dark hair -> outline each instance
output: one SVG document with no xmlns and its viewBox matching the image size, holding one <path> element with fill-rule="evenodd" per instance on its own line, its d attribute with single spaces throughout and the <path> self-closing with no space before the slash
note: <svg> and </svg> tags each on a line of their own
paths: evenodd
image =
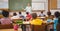
<svg viewBox="0 0 60 31">
<path fill-rule="evenodd" d="M 4 10 L 3 9 L 2 14 L 4 17 L 9 17 L 9 12 Z"/>
<path fill-rule="evenodd" d="M 43 11 L 40 12 L 43 13 Z"/>
<path fill-rule="evenodd" d="M 29 14 L 29 12 L 26 12 L 26 14 Z"/>
<path fill-rule="evenodd" d="M 60 25 L 60 14 L 59 12 L 58 22 Z"/>
<path fill-rule="evenodd" d="M 60 17 L 59 15 L 58 22 L 60 25 Z"/>
<path fill-rule="evenodd" d="M 58 11 L 54 13 L 54 14 L 57 19 L 60 15 L 60 13 Z"/>
<path fill-rule="evenodd" d="M 37 18 L 37 14 L 35 13 L 33 13 L 31 14 L 33 19 L 36 19 Z"/>
<path fill-rule="evenodd" d="M 21 12 L 18 13 L 21 14 Z"/>
<path fill-rule="evenodd" d="M 14 13 L 13 12 L 13 16 L 16 16 L 18 14 Z"/>
<path fill-rule="evenodd" d="M 49 12 L 48 10 L 47 15 L 50 16 L 51 14 L 50 10 Z"/>
</svg>

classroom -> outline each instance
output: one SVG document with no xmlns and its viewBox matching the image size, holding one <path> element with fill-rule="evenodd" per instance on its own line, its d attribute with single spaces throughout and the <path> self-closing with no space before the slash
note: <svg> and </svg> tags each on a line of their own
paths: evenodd
<svg viewBox="0 0 60 31">
<path fill-rule="evenodd" d="M 0 0 L 0 31 L 60 31 L 60 0 Z"/>
</svg>

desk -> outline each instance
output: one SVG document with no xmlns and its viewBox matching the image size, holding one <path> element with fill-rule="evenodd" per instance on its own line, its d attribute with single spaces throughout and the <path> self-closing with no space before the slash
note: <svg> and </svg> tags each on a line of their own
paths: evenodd
<svg viewBox="0 0 60 31">
<path fill-rule="evenodd" d="M 12 29 L 13 28 L 13 24 L 6 24 L 4 25 L 0 24 L 0 29 Z"/>
<path fill-rule="evenodd" d="M 22 31 L 26 31 L 27 24 L 28 25 L 30 25 L 29 21 L 25 21 L 18 19 L 14 19 L 14 23 L 15 22 L 20 25 L 21 25 Z"/>
<path fill-rule="evenodd" d="M 30 27 L 32 30 L 33 31 L 46 31 L 47 28 L 46 27 L 47 24 L 37 25 L 32 25 L 28 22 L 30 21 L 23 21 L 23 24 L 19 24 L 22 25 L 30 25 Z"/>
</svg>

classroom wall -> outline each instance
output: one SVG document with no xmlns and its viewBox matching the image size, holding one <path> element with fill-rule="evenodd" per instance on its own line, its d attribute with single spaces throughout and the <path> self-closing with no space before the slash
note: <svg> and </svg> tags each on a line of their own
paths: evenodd
<svg viewBox="0 0 60 31">
<path fill-rule="evenodd" d="M 58 11 L 60 12 L 60 0 L 50 0 L 50 10 L 52 14 L 53 16 L 55 12 Z"/>
<path fill-rule="evenodd" d="M 57 0 L 50 0 L 50 9 L 57 9 Z"/>
<path fill-rule="evenodd" d="M 33 10 L 45 10 L 46 8 L 46 6 L 48 2 L 48 0 L 32 0 L 32 6 Z"/>
<path fill-rule="evenodd" d="M 60 0 L 57 0 L 57 8 L 59 8 L 60 10 Z"/>
<path fill-rule="evenodd" d="M 0 8 L 8 8 L 8 0 L 0 0 Z"/>
<path fill-rule="evenodd" d="M 44 14 L 47 14 L 47 11 L 48 11 L 48 0 L 32 0 L 32 3 L 37 1 L 37 2 L 47 2 L 44 5 L 45 6 L 45 11 Z M 8 0 L 0 0 L 0 8 L 8 8 Z M 52 12 L 53 15 L 55 11 L 60 11 L 60 10 L 50 10 Z M 36 12 L 38 16 L 40 14 L 40 12 Z M 26 15 L 25 12 L 22 12 L 23 15 Z M 13 12 L 12 13 L 10 12 L 10 14 L 13 14 Z M 41 8 L 42 6 L 40 6 Z M 56 1 L 54 0 L 54 1 Z M 54 7 L 54 6 L 52 8 Z M 53 1 L 53 0 L 52 0 Z M 35 5 L 34 5 L 35 6 Z"/>
<path fill-rule="evenodd" d="M 44 14 L 47 14 L 48 8 L 48 0 L 32 0 L 32 3 L 37 1 L 38 2 L 45 2 L 44 6 L 44 10 L 45 10 Z M 34 12 L 38 14 L 37 15 L 41 14 L 39 13 L 41 12 Z M 22 12 L 23 15 L 26 15 L 25 12 Z M 40 7 L 42 7 L 41 5 Z M 34 13 L 33 11 L 32 13 Z M 35 5 L 35 7 L 36 7 L 36 6 Z"/>
<path fill-rule="evenodd" d="M 60 10 L 50 10 L 53 16 L 56 11 L 60 12 Z"/>
</svg>

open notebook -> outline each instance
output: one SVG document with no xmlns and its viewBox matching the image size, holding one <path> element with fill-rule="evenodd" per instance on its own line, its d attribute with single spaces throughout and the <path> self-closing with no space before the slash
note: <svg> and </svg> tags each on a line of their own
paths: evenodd
<svg viewBox="0 0 60 31">
<path fill-rule="evenodd" d="M 23 20 L 16 20 L 16 23 L 19 24 L 23 24 Z"/>
</svg>

